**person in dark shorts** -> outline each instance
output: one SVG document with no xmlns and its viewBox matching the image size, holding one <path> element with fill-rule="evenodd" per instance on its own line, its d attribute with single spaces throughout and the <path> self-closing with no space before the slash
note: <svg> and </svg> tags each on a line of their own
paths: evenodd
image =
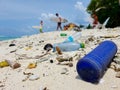
<svg viewBox="0 0 120 90">
<path fill-rule="evenodd" d="M 59 20 L 57 24 L 57 31 L 60 27 L 60 30 L 62 30 L 61 22 L 61 18 L 57 12 L 56 15 L 57 16 Z"/>
</svg>

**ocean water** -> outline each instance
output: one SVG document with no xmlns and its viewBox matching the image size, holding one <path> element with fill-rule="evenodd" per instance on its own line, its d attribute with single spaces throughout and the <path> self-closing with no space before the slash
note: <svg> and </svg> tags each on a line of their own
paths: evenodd
<svg viewBox="0 0 120 90">
<path fill-rule="evenodd" d="M 2 36 L 4 37 L 0 37 L 0 41 L 10 40 L 15 39 L 20 37 L 8 37 Z"/>
</svg>

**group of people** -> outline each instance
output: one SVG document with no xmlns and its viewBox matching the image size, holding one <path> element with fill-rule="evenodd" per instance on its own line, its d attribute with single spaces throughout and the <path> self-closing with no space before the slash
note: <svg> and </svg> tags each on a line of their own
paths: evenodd
<svg viewBox="0 0 120 90">
<path fill-rule="evenodd" d="M 55 14 L 58 19 L 57 26 L 56 30 L 60 30 L 58 29 L 62 30 L 62 25 L 61 27 L 62 21 L 61 23 L 62 19 L 57 12 L 56 14 Z M 93 21 L 92 25 L 93 23 L 93 28 L 95 28 L 99 23 L 97 15 L 95 13 L 93 14 L 92 15 Z M 40 24 L 40 33 L 43 33 L 43 21 L 41 19 Z"/>
<path fill-rule="evenodd" d="M 61 22 L 62 18 L 60 17 L 58 13 L 55 14 L 58 19 L 57 26 L 57 30 L 60 30 L 58 29 L 62 30 Z M 43 21 L 41 19 L 40 24 L 40 33 L 43 33 Z"/>
</svg>

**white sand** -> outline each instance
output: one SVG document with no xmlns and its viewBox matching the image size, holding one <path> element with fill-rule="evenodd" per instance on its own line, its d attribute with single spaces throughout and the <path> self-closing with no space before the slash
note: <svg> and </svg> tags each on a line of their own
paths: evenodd
<svg viewBox="0 0 120 90">
<path fill-rule="evenodd" d="M 52 55 L 47 55 L 43 57 L 47 59 L 48 60 L 37 64 L 37 67 L 32 69 L 26 69 L 29 63 L 34 62 L 35 62 L 42 59 L 37 59 L 33 58 L 38 55 L 41 55 L 45 53 L 45 50 L 43 50 L 44 45 L 48 43 L 54 44 L 55 43 L 63 42 L 66 38 L 67 37 L 62 37 L 61 38 L 60 33 L 66 33 L 68 36 L 74 33 L 74 31 L 58 31 L 54 32 L 50 32 L 38 34 L 39 35 L 28 36 L 21 38 L 13 40 L 5 41 L 0 41 L 0 61 L 7 60 L 13 60 L 13 61 L 17 60 L 21 65 L 22 66 L 16 69 L 12 69 L 10 66 L 6 67 L 0 68 L 0 90 L 90 90 L 120 90 L 120 79 L 115 77 L 116 73 L 114 70 L 109 68 L 102 78 L 100 83 L 96 85 L 96 84 L 89 83 L 82 80 L 79 77 L 76 70 L 76 64 L 78 60 L 78 59 L 73 58 L 73 67 L 70 67 L 66 65 L 58 65 L 58 61 L 56 59 L 57 55 L 55 51 L 54 54 L 51 50 L 50 53 Z M 76 51 L 68 52 L 63 52 L 63 54 L 66 54 L 73 57 L 76 54 L 81 55 L 81 59 L 83 57 L 86 52 L 86 54 L 89 52 L 99 44 L 95 41 L 98 40 L 101 42 L 108 39 L 113 41 L 117 44 L 118 48 L 118 54 L 120 54 L 120 48 L 119 50 L 120 44 L 120 35 L 119 37 L 120 28 L 113 28 L 115 29 L 111 29 L 91 30 L 84 30 L 81 32 L 82 34 L 81 38 L 77 41 L 80 42 L 85 42 L 88 38 L 89 37 L 93 35 L 94 37 L 94 41 L 88 41 L 88 43 L 86 43 L 86 48 L 84 48 L 84 53 L 81 49 Z M 24 75 L 23 72 L 30 73 L 32 73 L 39 76 L 39 79 L 32 81 L 28 80 L 24 81 L 21 81 L 28 75 Z M 117 36 L 118 34 L 118 37 L 108 38 L 99 38 L 99 36 Z M 16 46 L 8 47 L 12 43 L 16 44 Z M 64 74 L 60 74 L 66 70 L 66 69 L 69 70 Z M 50 63 L 51 58 L 53 61 L 53 63 Z M 48 89 L 43 89 L 46 87 Z M 27 47 L 31 46 L 31 48 Z"/>
</svg>

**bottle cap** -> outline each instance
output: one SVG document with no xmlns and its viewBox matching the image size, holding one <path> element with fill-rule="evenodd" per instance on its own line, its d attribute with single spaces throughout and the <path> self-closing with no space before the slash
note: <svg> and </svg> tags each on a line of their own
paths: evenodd
<svg viewBox="0 0 120 90">
<path fill-rule="evenodd" d="M 80 48 L 85 48 L 85 44 L 84 43 L 80 43 Z"/>
</svg>

